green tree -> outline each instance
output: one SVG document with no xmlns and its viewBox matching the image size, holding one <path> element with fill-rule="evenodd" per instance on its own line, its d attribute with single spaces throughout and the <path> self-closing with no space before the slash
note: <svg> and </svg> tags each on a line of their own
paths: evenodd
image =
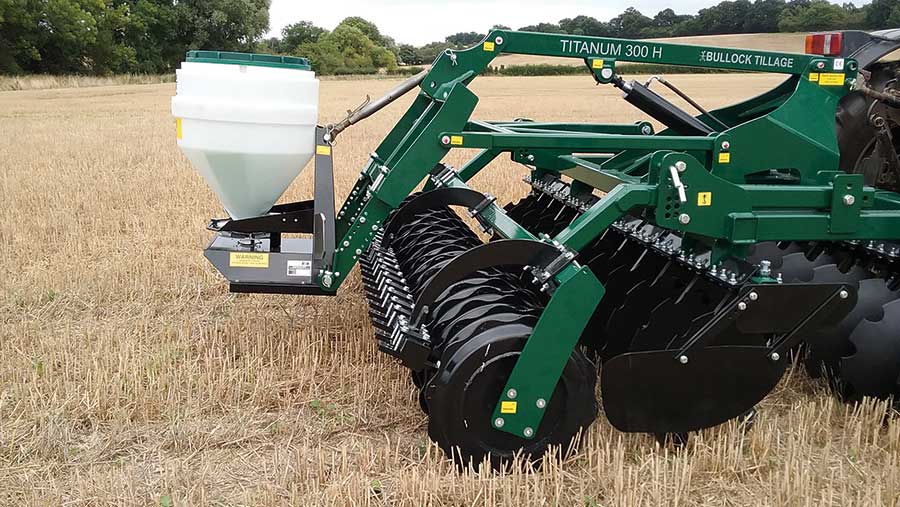
<svg viewBox="0 0 900 507">
<path fill-rule="evenodd" d="M 790 7 L 783 11 L 779 23 L 779 29 L 784 32 L 797 32 L 830 30 L 843 28 L 846 23 L 847 15 L 844 9 L 825 0 L 812 0 L 808 5 L 802 6 Z"/>
<path fill-rule="evenodd" d="M 781 13 L 786 8 L 786 4 L 784 0 L 756 0 L 753 4 L 752 8 L 747 12 L 743 21 L 743 31 L 747 33 L 767 33 L 778 32 L 778 24 Z"/>
<path fill-rule="evenodd" d="M 323 28 L 316 26 L 311 21 L 302 21 L 285 26 L 282 30 L 281 34 L 282 50 L 286 52 L 290 52 L 294 50 L 302 44 L 313 43 L 317 42 L 328 31 Z"/>
<path fill-rule="evenodd" d="M 41 60 L 38 37 L 38 28 L 39 14 L 33 3 L 26 0 L 0 0 L 0 73 L 6 74 L 23 72 L 25 69 Z"/>
<path fill-rule="evenodd" d="M 346 23 L 342 22 L 331 32 L 321 36 L 317 42 L 304 44 L 297 49 L 297 54 L 310 59 L 314 69 L 321 74 L 373 72 L 380 68 L 392 70 L 398 66 L 395 54 L 386 48 L 375 43 L 361 30 L 353 23 Z"/>
<path fill-rule="evenodd" d="M 416 49 L 417 56 L 415 64 L 431 64 L 441 52 L 452 46 L 446 42 L 433 42 Z"/>
<path fill-rule="evenodd" d="M 270 0 L 177 0 L 177 22 L 179 26 L 178 36 L 186 49 L 214 49 L 226 51 L 243 51 L 252 49 L 268 29 Z"/>
<path fill-rule="evenodd" d="M 559 21 L 559 26 L 562 31 L 569 34 L 579 35 L 598 36 L 607 35 L 609 31 L 606 24 L 592 17 L 581 15 L 574 18 L 566 18 Z"/>
<path fill-rule="evenodd" d="M 749 0 L 735 0 L 733 1 L 725 1 L 706 9 L 701 9 L 693 21 L 694 27 L 698 34 L 720 34 L 745 33 L 745 21 L 754 7 Z"/>
<path fill-rule="evenodd" d="M 408 65 L 415 65 L 423 63 L 423 62 L 418 61 L 418 57 L 416 48 L 412 45 L 408 44 L 402 44 L 398 46 L 398 52 L 399 62 Z"/>
<path fill-rule="evenodd" d="M 519 28 L 520 31 L 534 32 L 545 33 L 565 33 L 558 24 L 550 23 L 540 23 L 535 25 L 531 25 Z"/>
<path fill-rule="evenodd" d="M 125 44 L 134 49 L 136 59 L 130 71 L 145 73 L 158 73 L 172 71 L 181 60 L 188 45 L 180 34 L 186 30 L 179 25 L 179 13 L 171 0 L 135 0 L 127 2 L 129 9 L 124 36 Z"/>
<path fill-rule="evenodd" d="M 474 32 L 461 32 L 446 37 L 445 40 L 450 45 L 461 48 L 470 47 L 482 41 L 486 36 L 485 34 Z"/>
<path fill-rule="evenodd" d="M 900 25 L 895 24 L 900 18 L 900 1 L 896 0 L 874 0 L 866 7 L 865 22 L 866 28 L 871 29 L 877 29 L 896 28 Z"/>
<path fill-rule="evenodd" d="M 636 8 L 629 7 L 625 12 L 613 19 L 608 23 L 611 34 L 617 37 L 632 38 L 637 38 L 641 36 L 644 31 L 652 26 L 653 20 L 639 12 Z"/>
</svg>

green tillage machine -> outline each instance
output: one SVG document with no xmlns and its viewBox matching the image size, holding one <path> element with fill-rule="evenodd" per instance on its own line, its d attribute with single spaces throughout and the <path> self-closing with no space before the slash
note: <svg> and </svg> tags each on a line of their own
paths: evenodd
<svg viewBox="0 0 900 507">
<path fill-rule="evenodd" d="M 359 261 L 379 348 L 409 366 L 429 418 L 428 435 L 461 463 L 486 459 L 499 468 L 518 452 L 536 459 L 552 445 L 565 445 L 596 418 L 597 366 L 606 416 L 618 430 L 664 435 L 691 432 L 744 416 L 777 385 L 799 344 L 807 343 L 809 372 L 825 376 L 844 399 L 897 396 L 900 382 L 900 293 L 897 281 L 900 240 L 900 172 L 895 65 L 879 61 L 899 45 L 898 32 L 818 34 L 809 37 L 807 54 L 789 54 L 566 35 L 495 31 L 473 49 L 441 53 L 432 68 L 338 123 L 317 129 L 316 200 L 280 205 L 258 218 L 213 221 L 217 235 L 206 254 L 240 292 L 332 295 Z M 470 120 L 478 99 L 468 85 L 501 53 L 581 58 L 597 83 L 619 87 L 626 100 L 667 127 L 656 133 L 649 121 L 623 125 Z M 765 94 L 729 107 L 707 112 L 667 81 L 659 79 L 699 109 L 691 115 L 641 83 L 620 78 L 615 65 L 624 61 L 784 74 L 786 81 Z M 341 131 L 418 86 L 416 100 L 374 152 L 344 204 L 334 213 L 331 142 Z M 468 187 L 467 182 L 502 154 L 529 168 L 529 194 L 504 208 L 491 196 Z M 481 150 L 459 170 L 440 162 L 455 147 Z M 242 252 L 266 258 L 255 267 L 229 267 L 229 255 Z M 292 253 L 282 233 L 312 233 L 312 244 Z M 486 243 L 450 208 L 459 207 L 493 238 Z M 303 255 L 306 277 L 284 277 L 285 264 Z"/>
</svg>

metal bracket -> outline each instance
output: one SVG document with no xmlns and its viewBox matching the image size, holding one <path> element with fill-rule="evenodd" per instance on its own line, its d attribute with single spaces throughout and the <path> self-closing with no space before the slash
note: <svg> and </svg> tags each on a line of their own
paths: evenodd
<svg viewBox="0 0 900 507">
<path fill-rule="evenodd" d="M 832 182 L 833 188 L 829 229 L 833 233 L 852 233 L 857 231 L 862 225 L 861 211 L 863 206 L 863 198 L 864 176 L 860 174 L 840 174 L 835 176 Z"/>
<path fill-rule="evenodd" d="M 496 201 L 496 197 L 490 194 L 484 194 L 485 198 L 475 206 L 469 209 L 467 213 L 469 217 L 477 220 L 482 231 L 482 232 L 487 233 L 493 230 L 491 224 L 484 219 L 481 215 L 486 208 Z"/>
<path fill-rule="evenodd" d="M 562 244 L 557 241 L 551 240 L 545 236 L 543 239 L 545 244 L 550 245 L 558 251 L 558 255 L 542 265 L 533 266 L 531 271 L 535 278 L 535 283 L 541 283 L 541 290 L 552 296 L 557 287 L 555 277 L 574 261 L 577 254 L 569 250 Z"/>
<path fill-rule="evenodd" d="M 447 182 L 458 176 L 457 172 L 451 166 L 443 164 L 439 164 L 432 172 L 431 177 L 432 182 L 435 187 L 440 187 L 445 186 Z"/>
</svg>

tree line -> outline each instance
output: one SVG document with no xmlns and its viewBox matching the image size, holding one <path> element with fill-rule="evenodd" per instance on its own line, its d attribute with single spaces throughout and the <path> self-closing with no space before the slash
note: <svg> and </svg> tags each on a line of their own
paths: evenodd
<svg viewBox="0 0 900 507">
<path fill-rule="evenodd" d="M 481 41 L 486 33 L 461 32 L 422 46 L 401 44 L 381 33 L 375 24 L 359 17 L 349 17 L 330 31 L 303 20 L 283 28 L 281 37 L 264 39 L 269 27 L 269 0 L 0 0 L 0 73 L 53 73 L 57 74 L 172 73 L 189 49 L 213 49 L 229 51 L 250 51 L 298 55 L 311 59 L 314 69 L 321 74 L 372 73 L 381 69 L 394 70 L 399 65 L 430 64 L 443 49 L 468 47 Z M 665 9 L 650 17 L 631 7 L 607 22 L 585 15 L 518 28 L 526 31 L 623 38 L 644 38 L 745 33 L 799 32 L 844 29 L 874 29 L 900 27 L 900 0 L 873 0 L 869 5 L 858 7 L 851 3 L 839 5 L 823 0 L 727 0 L 692 15 Z M 500 24 L 492 28 L 510 29 Z"/>
</svg>

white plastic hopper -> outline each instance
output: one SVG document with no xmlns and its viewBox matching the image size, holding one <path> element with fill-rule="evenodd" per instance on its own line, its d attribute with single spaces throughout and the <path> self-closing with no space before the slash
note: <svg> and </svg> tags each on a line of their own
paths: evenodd
<svg viewBox="0 0 900 507">
<path fill-rule="evenodd" d="M 319 83 L 305 59 L 279 56 L 192 50 L 177 73 L 177 91 L 172 100 L 172 112 L 176 119 L 178 145 L 217 196 L 232 219 L 241 219 L 264 215 L 286 190 L 313 156 Z"/>
</svg>

